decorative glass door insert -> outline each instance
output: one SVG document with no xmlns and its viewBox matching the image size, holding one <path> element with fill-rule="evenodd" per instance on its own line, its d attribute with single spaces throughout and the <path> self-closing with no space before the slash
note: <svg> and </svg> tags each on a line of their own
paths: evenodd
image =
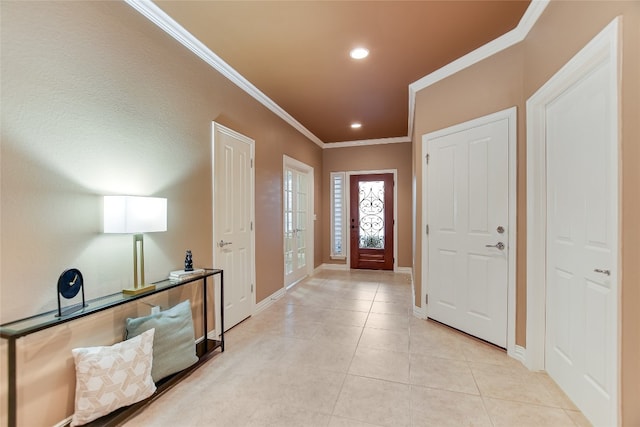
<svg viewBox="0 0 640 427">
<path fill-rule="evenodd" d="M 351 268 L 393 270 L 393 209 L 394 187 L 393 173 L 383 174 L 355 175 L 350 176 L 350 246 Z"/>
<path fill-rule="evenodd" d="M 384 200 L 385 190 L 384 181 L 362 181 L 358 183 L 359 189 L 358 196 L 359 218 L 359 225 L 360 229 L 359 236 L 359 247 L 371 249 L 384 249 L 385 221 L 385 204 Z"/>
</svg>

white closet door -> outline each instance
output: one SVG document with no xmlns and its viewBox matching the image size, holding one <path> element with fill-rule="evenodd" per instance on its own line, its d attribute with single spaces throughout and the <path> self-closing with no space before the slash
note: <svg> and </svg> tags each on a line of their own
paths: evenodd
<svg viewBox="0 0 640 427">
<path fill-rule="evenodd" d="M 613 397 L 616 385 L 617 329 L 616 322 L 617 304 L 615 288 L 616 276 L 615 254 L 617 246 L 617 163 L 616 142 L 612 140 L 617 122 L 610 78 L 612 64 L 603 62 L 546 105 L 547 188 L 546 355 L 546 369 L 550 375 L 595 425 L 611 425 L 612 414 L 616 411 Z"/>
<path fill-rule="evenodd" d="M 253 243 L 252 209 L 253 187 L 252 160 L 253 141 L 231 130 L 214 123 L 214 204 L 213 208 L 214 222 L 214 266 L 223 269 L 225 286 L 224 293 L 224 325 L 226 331 L 251 315 L 254 301 L 253 294 L 254 251 L 252 247 Z"/>
<path fill-rule="evenodd" d="M 429 227 L 428 271 L 427 276 L 429 293 L 428 316 L 432 318 L 502 347 L 507 347 L 507 332 L 509 232 L 509 122 L 506 118 L 442 136 L 428 141 L 427 186 L 427 220 Z"/>
</svg>

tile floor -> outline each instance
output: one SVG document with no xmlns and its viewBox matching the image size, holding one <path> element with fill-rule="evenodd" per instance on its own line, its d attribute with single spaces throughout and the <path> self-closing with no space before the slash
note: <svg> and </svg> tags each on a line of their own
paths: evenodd
<svg viewBox="0 0 640 427">
<path fill-rule="evenodd" d="M 127 427 L 144 426 L 427 426 L 548 426 L 559 427 L 588 426 L 588 422 L 546 374 L 530 372 L 503 351 L 434 322 L 413 318 L 409 275 L 389 272 L 325 270 L 299 284 L 265 310 L 232 329 L 225 335 L 226 351 L 214 358 L 128 423 Z"/>
</svg>

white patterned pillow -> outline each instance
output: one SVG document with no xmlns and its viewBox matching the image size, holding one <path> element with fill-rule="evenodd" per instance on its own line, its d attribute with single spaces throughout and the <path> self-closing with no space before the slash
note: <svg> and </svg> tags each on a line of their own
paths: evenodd
<svg viewBox="0 0 640 427">
<path fill-rule="evenodd" d="M 107 347 L 76 348 L 72 350 L 76 369 L 76 384 L 75 411 L 72 419 L 71 426 L 76 426 L 85 424 L 117 409 L 140 401 L 150 396 L 155 392 L 156 388 L 151 376 L 153 356 L 153 342 L 155 330 L 151 329 L 136 337 Z"/>
</svg>

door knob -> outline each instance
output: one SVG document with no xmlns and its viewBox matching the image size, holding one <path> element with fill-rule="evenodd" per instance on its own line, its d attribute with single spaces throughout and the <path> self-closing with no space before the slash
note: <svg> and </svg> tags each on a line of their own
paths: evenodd
<svg viewBox="0 0 640 427">
<path fill-rule="evenodd" d="M 502 250 L 506 247 L 505 246 L 503 242 L 498 242 L 497 244 L 493 245 L 485 245 L 485 247 L 489 247 L 493 248 L 494 247 L 500 250 Z"/>
<path fill-rule="evenodd" d="M 232 242 L 225 242 L 222 240 L 220 240 L 220 242 L 218 244 L 219 247 L 222 248 L 228 245 L 232 244 Z"/>
<path fill-rule="evenodd" d="M 610 276 L 610 270 L 598 269 L 594 269 L 594 272 L 605 274 L 605 275 Z"/>
</svg>

